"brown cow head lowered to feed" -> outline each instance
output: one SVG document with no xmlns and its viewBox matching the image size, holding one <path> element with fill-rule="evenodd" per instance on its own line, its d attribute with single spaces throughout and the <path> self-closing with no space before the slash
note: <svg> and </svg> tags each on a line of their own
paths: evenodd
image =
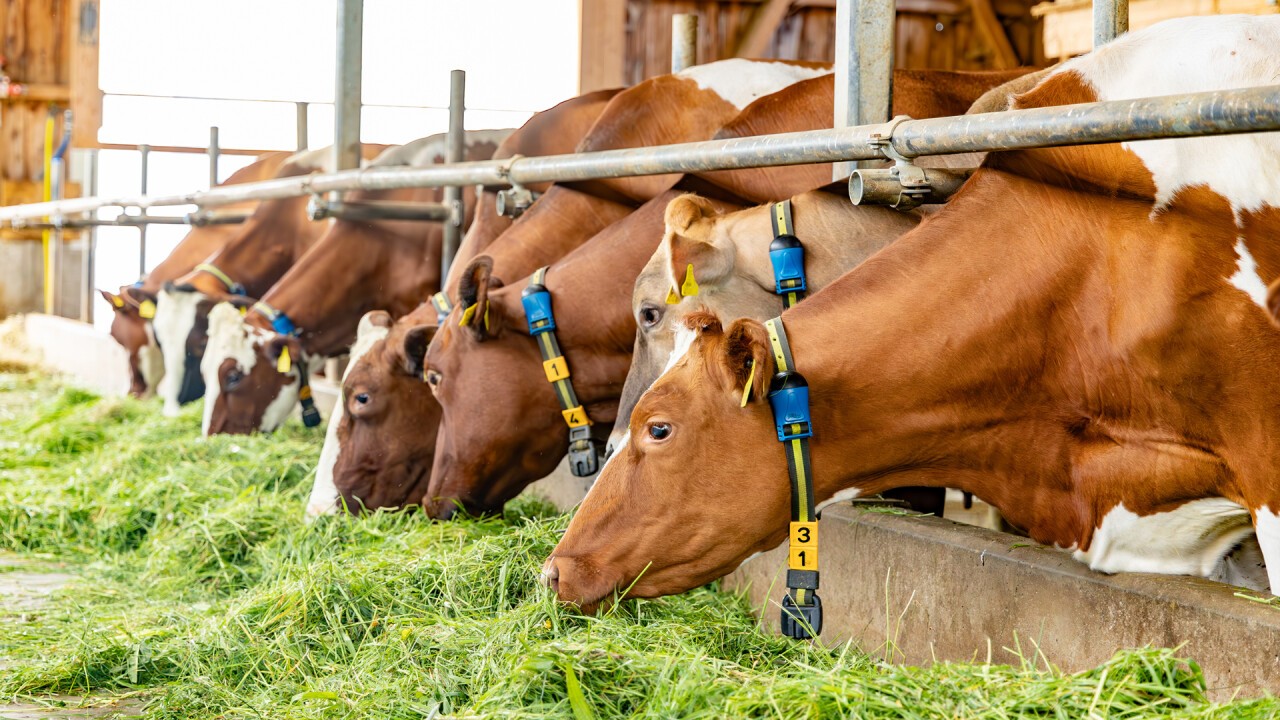
<svg viewBox="0 0 1280 720">
<path fill-rule="evenodd" d="M 337 435 L 334 442 L 325 445 L 337 449 L 337 455 L 329 466 L 322 462 L 318 472 L 331 466 L 331 480 L 347 509 L 354 513 L 363 508 L 400 507 L 421 504 L 429 487 L 440 409 L 423 377 L 421 362 L 435 324 L 394 323 L 386 311 L 371 311 L 361 321 L 356 344 L 352 347 L 350 364 L 344 376 L 340 398 L 342 413 L 337 422 L 330 421 L 329 432 Z M 435 310 L 427 304 L 428 313 Z"/>
<path fill-rule="evenodd" d="M 654 597 L 682 592 L 728 574 L 750 555 L 770 549 L 785 537 L 790 499 L 782 445 L 773 441 L 774 425 L 768 402 L 752 402 L 739 412 L 726 411 L 737 406 L 749 375 L 747 360 L 757 362 L 753 382 L 753 397 L 764 399 L 774 365 L 764 326 L 753 320 L 737 320 L 727 332 L 710 312 L 689 314 L 677 335 L 674 361 L 635 406 L 627 435 L 607 463 L 544 570 L 544 578 L 563 600 L 573 601 L 590 613 L 617 589 L 631 587 L 628 597 Z M 767 467 L 779 467 L 782 479 L 767 486 L 751 479 Z M 724 445 L 708 445 L 700 440 L 709 436 L 740 439 Z M 663 507 L 662 513 L 636 512 L 637 508 Z M 713 480 L 703 473 L 714 468 Z"/>
<path fill-rule="evenodd" d="M 460 280 L 458 306 L 435 333 L 424 327 L 422 338 L 431 341 L 425 356 L 425 379 L 442 407 L 441 429 L 438 436 L 427 508 L 435 518 L 449 519 L 459 508 L 471 513 L 496 512 L 532 480 L 550 474 L 559 463 L 568 444 L 568 433 L 550 384 L 545 379 L 537 346 L 520 325 L 524 318 L 518 287 L 499 293 L 503 281 L 491 275 L 492 259 L 483 255 L 473 259 Z M 460 324 L 465 308 L 474 308 L 465 326 Z"/>
<path fill-rule="evenodd" d="M 113 312 L 110 334 L 126 351 L 129 363 L 130 395 L 140 398 L 146 397 L 153 393 L 164 375 L 163 361 L 151 327 L 151 320 L 154 316 L 156 307 L 156 296 L 136 286 L 122 286 L 118 295 L 101 289 L 101 296 L 111 305 Z"/>
</svg>

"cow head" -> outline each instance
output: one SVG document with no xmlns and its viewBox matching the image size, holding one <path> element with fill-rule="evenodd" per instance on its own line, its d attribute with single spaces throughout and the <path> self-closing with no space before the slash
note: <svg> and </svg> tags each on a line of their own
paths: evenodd
<svg viewBox="0 0 1280 720">
<path fill-rule="evenodd" d="M 188 284 L 177 285 L 168 281 L 159 292 L 155 311 L 154 330 L 164 364 L 164 376 L 158 389 L 164 404 L 163 412 L 167 416 L 177 416 L 181 406 L 197 400 L 206 393 L 200 366 L 208 341 L 208 316 L 211 309 L 220 302 L 229 302 L 239 308 L 247 308 L 254 301 L 243 296 L 211 296 Z"/>
<path fill-rule="evenodd" d="M 349 364 L 344 375 L 340 399 L 332 415 L 315 486 L 307 510 L 309 516 L 331 512 L 340 496 L 349 511 L 356 512 L 363 508 L 397 507 L 421 503 L 427 491 L 435 448 L 439 408 L 422 376 L 422 359 L 435 326 L 404 323 L 393 325 L 389 313 L 374 310 L 362 318 Z"/>
<path fill-rule="evenodd" d="M 431 339 L 424 361 L 426 379 L 442 409 L 430 486 L 425 503 L 434 517 L 446 519 L 460 508 L 471 513 L 497 512 L 529 483 L 552 472 L 566 452 L 569 436 L 551 385 L 547 382 L 536 343 L 522 328 L 524 317 L 517 287 L 500 293 L 501 281 L 491 275 L 492 259 L 481 255 L 470 263 L 459 282 L 459 305 Z"/>
<path fill-rule="evenodd" d="M 102 297 L 111 305 L 113 312 L 110 334 L 125 350 L 129 360 L 130 394 L 141 399 L 154 391 L 163 378 L 164 368 L 159 349 L 154 335 L 151 320 L 156 310 L 156 296 L 135 286 L 124 286 L 117 295 L 105 290 L 100 290 Z"/>
<path fill-rule="evenodd" d="M 778 296 L 739 267 L 736 244 L 755 245 L 766 263 L 771 233 L 766 219 L 760 228 L 742 218 L 759 211 L 723 214 L 716 203 L 694 195 L 682 195 L 672 200 L 666 208 L 664 239 L 634 285 L 632 306 L 638 328 L 632 363 L 620 399 L 618 415 L 608 447 L 615 448 L 627 431 L 631 409 L 667 366 L 674 347 L 674 336 L 691 313 L 707 310 L 720 317 L 768 317 L 779 312 Z"/>
<path fill-rule="evenodd" d="M 208 344 L 200 366 L 206 388 L 203 426 L 204 434 L 248 434 L 255 431 L 270 432 L 283 423 L 298 400 L 301 370 L 305 356 L 297 338 L 278 334 L 246 322 L 239 308 L 229 303 L 218 303 L 209 313 Z M 286 348 L 290 354 L 288 362 L 282 362 L 281 357 Z"/>
<path fill-rule="evenodd" d="M 627 436 L 615 450 L 544 567 L 543 578 L 563 601 L 575 603 L 589 613 L 620 590 L 632 597 L 654 597 L 687 591 L 731 572 L 750 555 L 770 548 L 785 538 L 790 506 L 784 454 L 775 437 L 772 415 L 765 398 L 775 365 L 764 326 L 755 320 L 737 320 L 725 332 L 712 314 L 695 312 L 676 336 L 677 353 L 667 370 L 641 398 L 633 410 Z M 760 467 L 778 466 L 781 481 L 765 485 L 752 482 Z M 750 381 L 752 401 L 739 408 L 744 386 Z"/>
</svg>

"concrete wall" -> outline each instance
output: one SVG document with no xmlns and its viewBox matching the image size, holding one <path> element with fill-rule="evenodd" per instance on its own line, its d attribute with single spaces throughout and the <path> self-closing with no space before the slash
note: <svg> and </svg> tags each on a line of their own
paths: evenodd
<svg viewBox="0 0 1280 720">
<path fill-rule="evenodd" d="M 29 240 L 0 240 L 0 318 L 16 314 L 43 311 L 43 254 L 41 242 Z M 81 260 L 82 252 L 79 241 L 64 242 L 62 257 L 56 314 L 66 317 L 78 317 L 80 308 L 81 279 Z"/>
</svg>

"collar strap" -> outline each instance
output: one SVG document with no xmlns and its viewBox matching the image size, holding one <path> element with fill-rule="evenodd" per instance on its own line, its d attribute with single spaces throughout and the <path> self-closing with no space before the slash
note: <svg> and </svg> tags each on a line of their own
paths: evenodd
<svg viewBox="0 0 1280 720">
<path fill-rule="evenodd" d="M 300 384 L 298 397 L 301 408 L 301 416 L 305 427 L 315 427 L 321 424 L 321 416 L 314 402 L 311 388 L 309 384 L 309 373 L 305 361 L 300 359 L 298 366 Z"/>
<path fill-rule="evenodd" d="M 445 318 L 452 312 L 452 305 L 447 295 L 443 291 L 435 293 L 431 296 L 430 301 L 437 314 L 438 325 L 443 325 Z"/>
<path fill-rule="evenodd" d="M 803 246 L 795 234 L 792 216 L 791 199 L 773 204 L 771 211 L 771 220 L 774 237 L 769 247 L 770 259 L 774 275 L 775 287 L 774 292 L 783 298 L 784 310 L 793 307 L 806 296 L 807 282 L 804 267 L 804 251 Z"/>
<path fill-rule="evenodd" d="M 569 428 L 570 439 L 569 450 L 570 469 L 574 476 L 585 477 L 595 474 L 599 466 L 599 443 L 593 440 L 590 433 L 591 421 L 577 397 L 572 384 L 570 370 L 557 339 L 551 296 L 544 283 L 548 267 L 542 267 L 533 274 L 521 297 L 529 332 L 536 342 L 543 361 L 544 374 L 553 387 L 560 406 L 562 416 Z"/>
<path fill-rule="evenodd" d="M 258 313 L 270 322 L 275 332 L 282 335 L 297 336 L 299 333 L 293 322 L 282 312 L 262 301 L 258 301 L 252 306 L 251 310 Z"/>
<path fill-rule="evenodd" d="M 233 295 L 246 295 L 245 287 L 241 284 L 232 280 L 226 273 L 212 264 L 208 263 L 202 263 L 195 266 L 194 271 L 210 274 L 223 283 L 229 293 Z"/>
<path fill-rule="evenodd" d="M 818 557 L 818 524 L 815 509 L 809 442 L 812 432 L 808 384 L 796 369 L 781 318 L 772 318 L 766 325 L 778 372 L 771 382 L 768 398 L 774 416 L 777 439 L 784 444 L 791 490 L 791 520 L 789 528 L 789 543 L 787 583 L 788 591 L 782 602 L 781 625 L 783 634 L 794 639 L 808 639 L 819 635 L 822 627 L 822 604 L 816 592 L 819 586 Z"/>
</svg>

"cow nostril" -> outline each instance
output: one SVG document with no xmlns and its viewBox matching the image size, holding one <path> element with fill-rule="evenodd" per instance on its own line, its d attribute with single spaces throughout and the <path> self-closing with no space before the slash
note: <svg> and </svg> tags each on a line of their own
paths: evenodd
<svg viewBox="0 0 1280 720">
<path fill-rule="evenodd" d="M 543 585 L 549 588 L 554 592 L 559 593 L 559 569 L 554 558 L 549 558 L 544 565 L 540 579 Z"/>
</svg>

